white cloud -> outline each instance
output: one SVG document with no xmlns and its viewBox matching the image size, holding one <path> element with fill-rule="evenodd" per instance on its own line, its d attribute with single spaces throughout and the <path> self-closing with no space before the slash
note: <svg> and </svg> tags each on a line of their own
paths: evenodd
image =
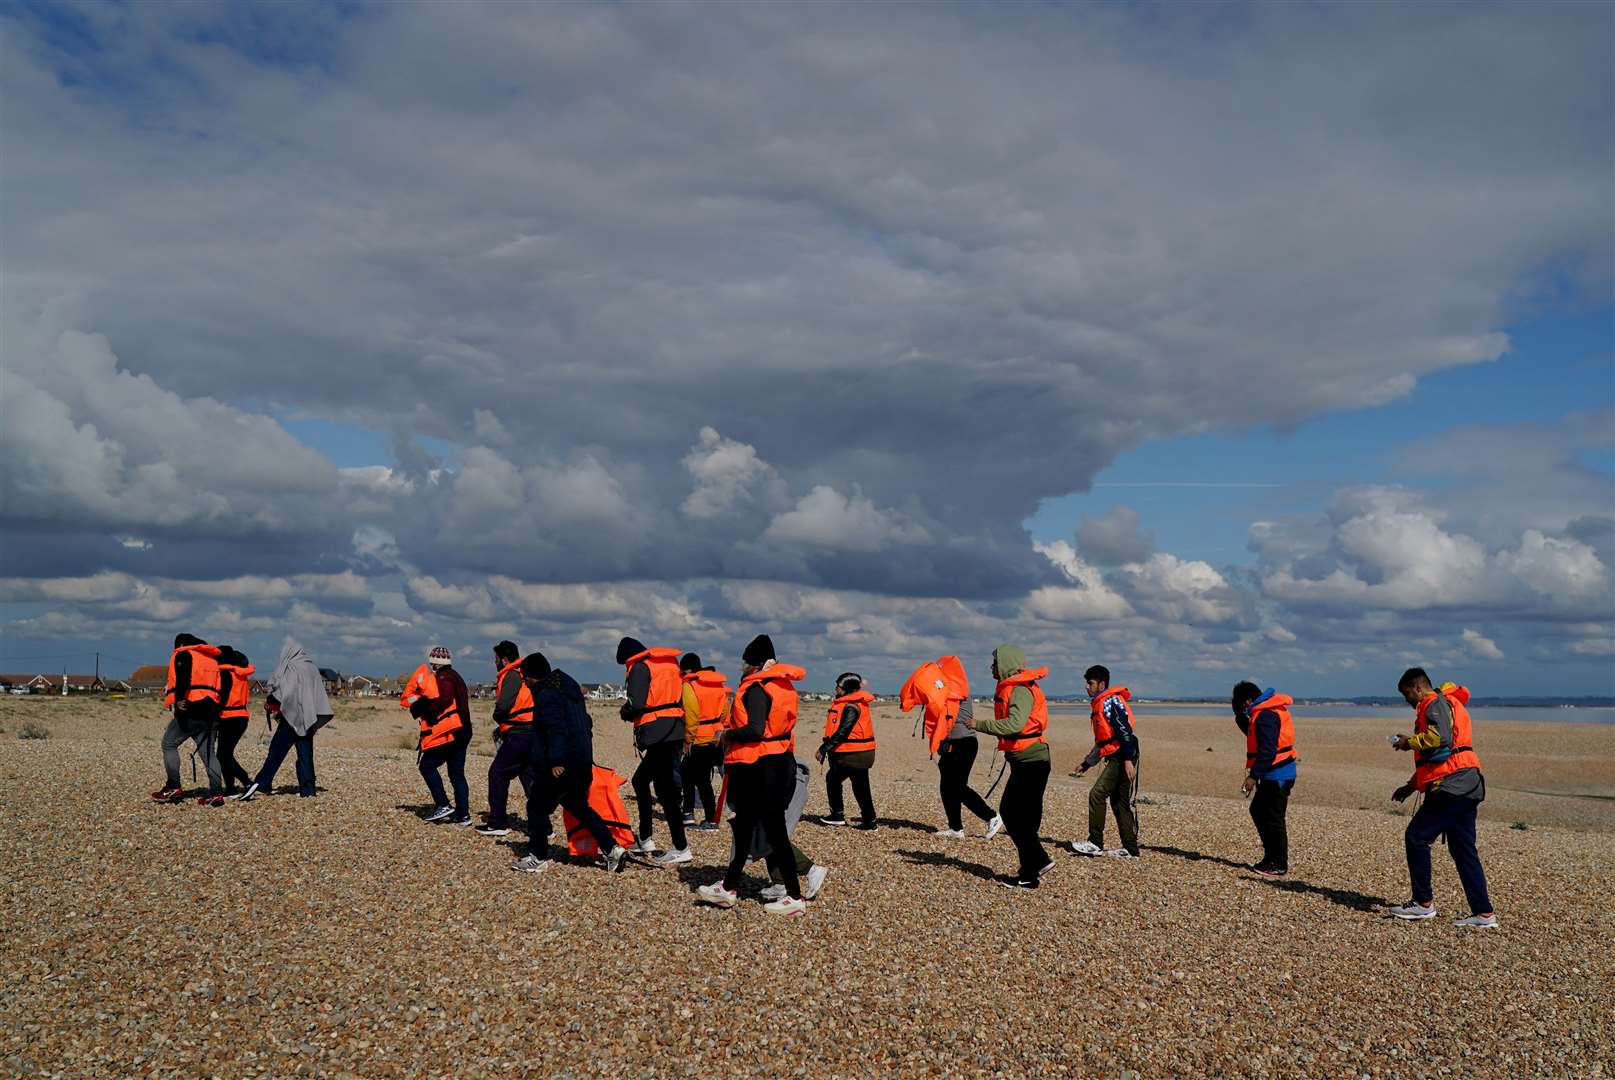
<svg viewBox="0 0 1615 1080">
<path fill-rule="evenodd" d="M 714 427 L 701 427 L 698 441 L 683 459 L 683 465 L 694 481 L 694 486 L 680 507 L 686 515 L 696 518 L 714 518 L 726 513 L 740 503 L 761 502 L 765 507 L 783 498 L 783 482 L 775 469 L 760 458 L 752 446 L 724 438 Z"/>
<path fill-rule="evenodd" d="M 1461 634 L 1462 641 L 1471 654 L 1483 660 L 1492 661 L 1502 661 L 1506 656 L 1493 640 L 1484 636 L 1476 630 L 1465 628 Z"/>
<path fill-rule="evenodd" d="M 764 541 L 785 545 L 853 552 L 875 552 L 894 546 L 923 543 L 930 537 L 925 528 L 898 511 L 878 509 L 871 500 L 859 494 L 845 495 L 826 485 L 817 485 L 792 508 L 775 517 L 761 536 Z"/>
</svg>

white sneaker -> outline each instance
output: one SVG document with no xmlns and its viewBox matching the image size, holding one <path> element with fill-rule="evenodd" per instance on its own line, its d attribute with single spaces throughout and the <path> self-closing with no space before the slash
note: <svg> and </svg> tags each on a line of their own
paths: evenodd
<svg viewBox="0 0 1615 1080">
<path fill-rule="evenodd" d="M 539 873 L 545 871 L 552 865 L 548 859 L 540 860 L 533 855 L 529 854 L 512 864 L 511 869 L 515 871 L 529 873 Z"/>
<path fill-rule="evenodd" d="M 1100 856 L 1104 854 L 1103 849 L 1087 840 L 1072 841 L 1069 845 L 1071 851 L 1077 854 L 1087 856 Z"/>
<path fill-rule="evenodd" d="M 454 812 L 453 808 L 449 806 L 436 807 L 436 809 L 423 820 L 429 823 L 435 823 L 446 819 L 452 816 Z"/>
<path fill-rule="evenodd" d="M 1003 823 L 1001 815 L 995 815 L 987 825 L 984 837 L 987 841 L 992 839 L 1003 829 Z"/>
<path fill-rule="evenodd" d="M 236 801 L 248 801 L 259 792 L 261 786 L 256 782 L 252 782 L 240 793 L 231 797 Z"/>
<path fill-rule="evenodd" d="M 1475 915 L 1462 919 L 1456 920 L 1453 925 L 1459 928 L 1494 929 L 1499 928 L 1499 923 L 1495 914 Z"/>
<path fill-rule="evenodd" d="M 953 839 L 964 839 L 966 835 L 963 829 L 956 830 L 948 829 L 938 829 L 935 834 L 939 837 Z"/>
<path fill-rule="evenodd" d="M 780 899 L 786 896 L 786 887 L 782 884 L 774 884 L 764 888 L 761 892 L 761 898 L 765 901 L 772 901 Z"/>
<path fill-rule="evenodd" d="M 657 852 L 658 848 L 653 838 L 648 837 L 643 839 L 636 839 L 629 849 L 630 853 L 649 855 Z"/>
<path fill-rule="evenodd" d="M 1437 912 L 1433 905 L 1423 905 L 1410 900 L 1408 904 L 1391 907 L 1390 913 L 1397 918 L 1412 921 L 1418 921 L 1433 918 Z"/>
<path fill-rule="evenodd" d="M 693 855 L 687 847 L 681 849 L 671 850 L 657 857 L 653 861 L 659 866 L 666 867 L 693 862 Z"/>
<path fill-rule="evenodd" d="M 614 845 L 610 851 L 604 857 L 605 867 L 612 873 L 620 872 L 624 866 L 629 853 L 627 849 L 619 845 Z"/>
<path fill-rule="evenodd" d="M 726 909 L 735 907 L 738 902 L 738 894 L 729 890 L 719 881 L 708 885 L 700 886 L 697 890 L 698 896 L 702 901 L 715 906 Z"/>
<path fill-rule="evenodd" d="M 770 914 L 788 916 L 801 916 L 806 913 L 807 905 L 805 900 L 792 898 L 787 896 L 764 904 L 764 911 Z"/>
<path fill-rule="evenodd" d="M 1137 859 L 1141 856 L 1123 849 L 1110 849 L 1102 852 L 1102 855 L 1108 857 L 1130 859 Z"/>
<path fill-rule="evenodd" d="M 802 895 L 804 900 L 813 900 L 821 891 L 828 872 L 828 868 L 814 864 L 807 872 L 802 883 Z"/>
</svg>

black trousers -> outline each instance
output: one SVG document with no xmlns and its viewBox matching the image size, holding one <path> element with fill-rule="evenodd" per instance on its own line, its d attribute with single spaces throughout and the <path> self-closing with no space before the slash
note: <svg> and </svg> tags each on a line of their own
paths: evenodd
<svg viewBox="0 0 1615 1080">
<path fill-rule="evenodd" d="M 1009 773 L 1000 806 L 1005 830 L 1014 842 L 1019 856 L 1018 877 L 1024 881 L 1036 881 L 1040 871 L 1050 861 L 1039 836 L 1043 812 L 1044 796 L 1051 769 L 1050 761 L 1020 762 L 1008 760 Z"/>
<path fill-rule="evenodd" d="M 558 806 L 572 815 L 594 838 L 602 856 L 617 846 L 604 821 L 588 802 L 593 770 L 591 765 L 571 766 L 564 768 L 561 777 L 554 776 L 552 767 L 548 762 L 530 759 L 522 776 L 527 792 L 527 809 L 530 853 L 540 860 L 548 859 L 549 838 L 552 831 L 550 817 Z"/>
<path fill-rule="evenodd" d="M 489 811 L 487 823 L 492 828 L 508 828 L 508 800 L 510 781 L 518 778 L 525 794 L 529 789 L 527 771 L 533 737 L 532 724 L 514 726 L 500 741 L 488 773 L 488 799 Z"/>
<path fill-rule="evenodd" d="M 722 766 L 722 753 L 715 743 L 693 745 L 683 761 L 682 768 L 684 806 L 685 816 L 692 816 L 698 795 L 707 823 L 717 822 L 719 813 L 715 806 L 715 796 L 712 784 L 712 774 L 714 769 Z"/>
<path fill-rule="evenodd" d="M 1264 851 L 1263 865 L 1282 871 L 1288 870 L 1288 849 L 1286 815 L 1290 793 L 1294 785 L 1294 780 L 1280 782 L 1261 780 L 1257 784 L 1249 809 L 1250 815 L 1261 839 Z"/>
<path fill-rule="evenodd" d="M 245 788 L 253 781 L 235 757 L 235 750 L 249 725 L 249 716 L 220 718 L 217 729 L 217 745 L 216 750 L 221 773 L 227 790 L 238 786 Z"/>
<path fill-rule="evenodd" d="M 682 814 L 682 797 L 676 771 L 682 747 L 681 742 L 669 741 L 646 748 L 631 781 L 638 802 L 639 824 L 638 838 L 643 840 L 652 837 L 654 814 L 652 789 L 668 820 L 671 843 L 676 850 L 687 846 Z"/>
<path fill-rule="evenodd" d="M 796 785 L 795 758 L 789 752 L 762 757 L 750 764 L 731 764 L 726 767 L 729 796 L 736 810 L 731 822 L 735 834 L 733 855 L 723 880 L 725 888 L 735 892 L 744 879 L 744 868 L 749 858 L 753 834 L 760 822 L 770 847 L 767 863 L 772 876 L 784 884 L 790 897 L 800 899 L 801 894 L 796 862 L 786 822 L 786 813 Z"/>
<path fill-rule="evenodd" d="M 990 821 L 994 814 L 989 804 L 969 786 L 969 779 L 979 748 L 978 740 L 974 735 L 967 738 L 945 740 L 939 748 L 938 763 L 940 778 L 940 791 L 949 829 L 957 832 L 963 829 L 961 808 L 966 807 L 983 821 Z"/>
<path fill-rule="evenodd" d="M 869 823 L 877 819 L 870 784 L 870 769 L 849 767 L 841 763 L 841 755 L 833 753 L 829 755 L 829 766 L 826 773 L 826 790 L 831 818 L 842 818 L 844 809 L 843 782 L 849 780 L 864 822 Z"/>
</svg>

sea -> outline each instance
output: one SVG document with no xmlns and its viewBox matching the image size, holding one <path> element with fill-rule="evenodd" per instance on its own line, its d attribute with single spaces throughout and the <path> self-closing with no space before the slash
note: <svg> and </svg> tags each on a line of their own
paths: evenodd
<svg viewBox="0 0 1615 1080">
<path fill-rule="evenodd" d="M 1615 724 L 1615 706 L 1522 705 L 1518 706 L 1474 706 L 1469 710 L 1475 722 L 1499 721 L 1592 724 Z M 1321 702 L 1296 704 L 1291 711 L 1298 716 L 1313 715 L 1349 719 L 1382 719 L 1392 722 L 1408 721 L 1412 716 L 1412 710 L 1406 706 L 1374 705 L 1346 702 Z M 1141 714 L 1232 716 L 1226 702 L 1156 702 L 1133 700 L 1132 707 Z M 1050 702 L 1051 711 L 1062 714 L 1087 713 L 1086 706 L 1073 702 Z"/>
</svg>

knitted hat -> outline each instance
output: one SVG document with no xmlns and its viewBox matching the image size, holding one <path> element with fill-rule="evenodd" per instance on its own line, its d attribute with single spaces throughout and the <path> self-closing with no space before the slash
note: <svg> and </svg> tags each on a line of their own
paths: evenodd
<svg viewBox="0 0 1615 1080">
<path fill-rule="evenodd" d="M 699 671 L 703 668 L 699 655 L 691 652 L 683 655 L 679 662 L 680 672 L 686 674 Z"/>
<path fill-rule="evenodd" d="M 616 653 L 616 662 L 623 665 L 632 657 L 646 650 L 644 645 L 636 639 L 629 637 L 623 637 L 619 643 Z"/>
<path fill-rule="evenodd" d="M 435 646 L 427 653 L 427 661 L 432 667 L 444 666 L 452 664 L 452 655 L 446 647 L 440 646 Z"/>
<path fill-rule="evenodd" d="M 770 660 L 776 659 L 774 645 L 769 636 L 765 634 L 759 634 L 746 647 L 742 655 L 743 663 L 749 666 L 759 666 Z"/>
</svg>

